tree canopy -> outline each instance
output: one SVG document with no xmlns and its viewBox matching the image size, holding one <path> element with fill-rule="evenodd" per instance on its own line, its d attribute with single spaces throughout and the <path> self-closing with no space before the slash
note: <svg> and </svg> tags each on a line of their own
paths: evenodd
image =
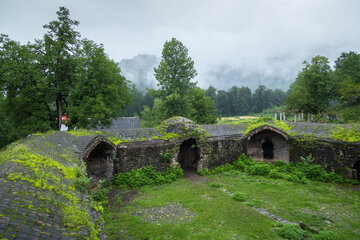
<svg viewBox="0 0 360 240">
<path fill-rule="evenodd" d="M 124 108 L 131 100 L 131 94 L 132 90 L 129 82 L 123 77 L 117 64 L 106 55 L 103 46 L 86 39 L 80 40 L 80 34 L 73 29 L 80 23 L 70 18 L 70 14 L 68 9 L 61 7 L 57 13 L 57 19 L 44 26 L 48 31 L 44 34 L 43 39 L 24 45 L 12 40 L 8 36 L 1 34 L 0 40 L 0 136 L 7 135 L 0 142 L 0 148 L 9 142 L 35 132 L 46 131 L 50 129 L 59 130 L 64 112 L 70 120 L 69 126 L 89 128 L 95 126 L 100 123 L 109 124 L 111 119 L 121 115 Z"/>
<path fill-rule="evenodd" d="M 290 86 L 290 93 L 286 100 L 286 104 L 293 110 L 303 111 L 308 113 L 312 113 L 316 114 L 324 111 L 329 105 L 329 103 L 333 94 L 332 75 L 332 71 L 327 58 L 323 56 L 317 56 L 312 59 L 311 63 L 304 62 L 304 66 L 302 70 L 298 75 L 295 82 Z"/>
</svg>

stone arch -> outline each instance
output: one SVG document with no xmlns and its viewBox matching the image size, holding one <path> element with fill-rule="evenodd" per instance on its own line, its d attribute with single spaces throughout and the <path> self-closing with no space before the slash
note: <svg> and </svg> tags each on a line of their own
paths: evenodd
<svg viewBox="0 0 360 240">
<path fill-rule="evenodd" d="M 198 170 L 198 167 L 200 159 L 200 150 L 197 144 L 196 139 L 192 138 L 183 141 L 180 147 L 178 155 L 178 161 L 180 165 L 183 170 Z"/>
<path fill-rule="evenodd" d="M 112 178 L 114 173 L 114 159 L 116 155 L 116 146 L 111 142 L 105 138 L 101 136 L 97 136 L 89 143 L 85 149 L 82 154 L 82 158 L 85 163 L 88 176 L 92 178 L 92 183 L 96 182 L 99 180 L 107 180 Z"/>
<path fill-rule="evenodd" d="M 352 168 L 353 168 L 353 174 L 354 172 L 353 176 L 354 178 L 360 181 L 360 160 L 358 161 L 354 164 Z"/>
<path fill-rule="evenodd" d="M 247 137 L 248 138 L 247 147 L 247 155 L 251 157 L 255 160 L 263 160 L 266 162 L 280 161 L 289 162 L 289 152 L 288 141 L 289 137 L 286 133 L 279 129 L 271 126 L 265 125 L 250 131 Z"/>
</svg>

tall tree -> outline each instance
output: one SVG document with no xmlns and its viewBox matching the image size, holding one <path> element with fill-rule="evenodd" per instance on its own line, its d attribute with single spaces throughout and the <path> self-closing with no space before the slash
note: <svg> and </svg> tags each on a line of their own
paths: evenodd
<svg viewBox="0 0 360 240">
<path fill-rule="evenodd" d="M 120 116 L 124 108 L 129 104 L 131 99 L 129 82 L 121 75 L 121 71 L 117 64 L 113 60 L 109 59 L 105 53 L 102 45 L 98 45 L 92 41 L 87 40 L 83 40 L 82 43 L 83 48 L 77 62 L 79 68 L 78 77 L 69 94 L 67 111 L 71 121 L 71 125 L 84 128 L 95 127 L 100 123 L 106 125 L 111 124 L 111 119 Z"/>
<path fill-rule="evenodd" d="M 0 35 L 0 90 L 0 110 L 3 116 L 2 122 L 3 126 L 7 126 L 8 131 L 11 127 L 15 131 L 11 133 L 13 135 L 12 139 L 23 137 L 30 133 L 47 130 L 50 129 L 47 100 L 47 89 L 41 77 L 41 70 L 35 54 L 33 53 L 31 45 L 23 45 L 10 39 L 5 35 Z M 0 133 L 1 137 L 4 135 Z"/>
<path fill-rule="evenodd" d="M 360 104 L 360 54 L 353 52 L 344 53 L 336 60 L 335 64 L 334 83 L 336 87 L 338 97 L 339 97 L 341 102 L 349 106 L 353 105 Z"/>
<path fill-rule="evenodd" d="M 332 76 L 332 72 L 327 58 L 323 56 L 317 56 L 312 59 L 311 63 L 304 62 L 304 66 L 302 70 L 298 75 L 295 82 L 290 86 L 290 93 L 286 100 L 286 103 L 289 108 L 294 109 L 299 111 L 301 110 L 310 113 L 316 114 L 322 112 L 326 109 L 329 104 L 330 99 L 334 97 L 333 90 L 333 86 L 331 82 Z"/>
<path fill-rule="evenodd" d="M 52 98 L 56 105 L 56 128 L 60 130 L 63 107 L 67 104 L 67 97 L 70 90 L 74 85 L 73 81 L 76 77 L 76 58 L 80 34 L 73 28 L 79 24 L 79 22 L 69 18 L 70 14 L 68 9 L 64 7 L 60 7 L 59 11 L 57 11 L 57 19 L 44 26 L 47 32 L 44 36 L 43 43 L 43 48 L 42 50 L 43 54 L 42 63 L 44 67 L 44 74 L 50 87 Z"/>
<path fill-rule="evenodd" d="M 170 41 L 166 41 L 162 53 L 162 58 L 159 66 L 154 68 L 154 75 L 158 82 L 159 89 L 158 94 L 163 103 L 166 110 L 165 116 L 166 118 L 179 115 L 187 117 L 190 115 L 191 107 L 189 93 L 198 83 L 190 81 L 198 74 L 195 69 L 193 60 L 188 55 L 188 51 L 184 44 L 173 37 Z"/>
</svg>

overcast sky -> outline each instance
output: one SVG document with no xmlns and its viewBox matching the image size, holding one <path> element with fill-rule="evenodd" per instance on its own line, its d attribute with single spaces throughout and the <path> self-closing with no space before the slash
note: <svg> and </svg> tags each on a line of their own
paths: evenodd
<svg viewBox="0 0 360 240">
<path fill-rule="evenodd" d="M 0 33 L 8 34 L 10 38 L 25 43 L 41 37 L 44 33 L 43 25 L 56 18 L 56 12 L 61 5 L 70 9 L 71 18 L 80 21 L 78 29 L 82 36 L 104 44 L 106 51 L 112 59 L 118 62 L 125 58 L 131 58 L 142 53 L 160 55 L 164 42 L 174 37 L 184 43 L 194 61 L 199 74 L 197 79 L 204 88 L 210 73 L 223 66 L 227 69 L 239 69 L 245 74 L 258 73 L 271 76 L 278 75 L 292 82 L 301 68 L 304 60 L 310 61 L 314 55 L 326 55 L 332 62 L 344 51 L 360 51 L 360 0 L 215 0 L 97 0 L 0 0 Z"/>
</svg>

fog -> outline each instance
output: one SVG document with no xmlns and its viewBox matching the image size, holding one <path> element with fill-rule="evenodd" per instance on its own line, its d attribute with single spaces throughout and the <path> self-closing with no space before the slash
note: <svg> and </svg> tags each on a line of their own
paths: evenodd
<svg viewBox="0 0 360 240">
<path fill-rule="evenodd" d="M 143 64 L 146 68 L 143 73 L 136 74 L 139 59 L 138 54 L 160 57 L 164 42 L 174 37 L 183 42 L 188 49 L 198 72 L 196 79 L 201 87 L 206 88 L 211 84 L 220 89 L 227 89 L 234 85 L 246 85 L 254 89 L 259 83 L 271 88 L 279 87 L 285 90 L 295 79 L 302 66 L 303 60 L 310 61 L 313 56 L 322 55 L 329 57 L 331 64 L 344 51 L 360 51 L 360 29 L 357 25 L 360 21 L 360 0 L 303 0 L 299 1 L 289 0 L 253 0 L 249 1 L 229 0 L 184 0 L 180 1 L 168 0 L 144 0 L 118 1 L 114 0 L 92 1 L 79 0 L 75 1 L 65 0 L 61 1 L 29 0 L 0 0 L 0 33 L 8 34 L 10 38 L 25 43 L 41 37 L 44 33 L 43 25 L 56 18 L 56 12 L 59 6 L 65 6 L 70 10 L 71 18 L 80 21 L 78 29 L 82 36 L 103 44 L 109 56 L 121 65 L 124 73 L 131 81 L 138 82 L 143 77 L 153 87 L 152 67 L 150 62 L 159 63 L 148 57 L 149 63 Z"/>
</svg>

